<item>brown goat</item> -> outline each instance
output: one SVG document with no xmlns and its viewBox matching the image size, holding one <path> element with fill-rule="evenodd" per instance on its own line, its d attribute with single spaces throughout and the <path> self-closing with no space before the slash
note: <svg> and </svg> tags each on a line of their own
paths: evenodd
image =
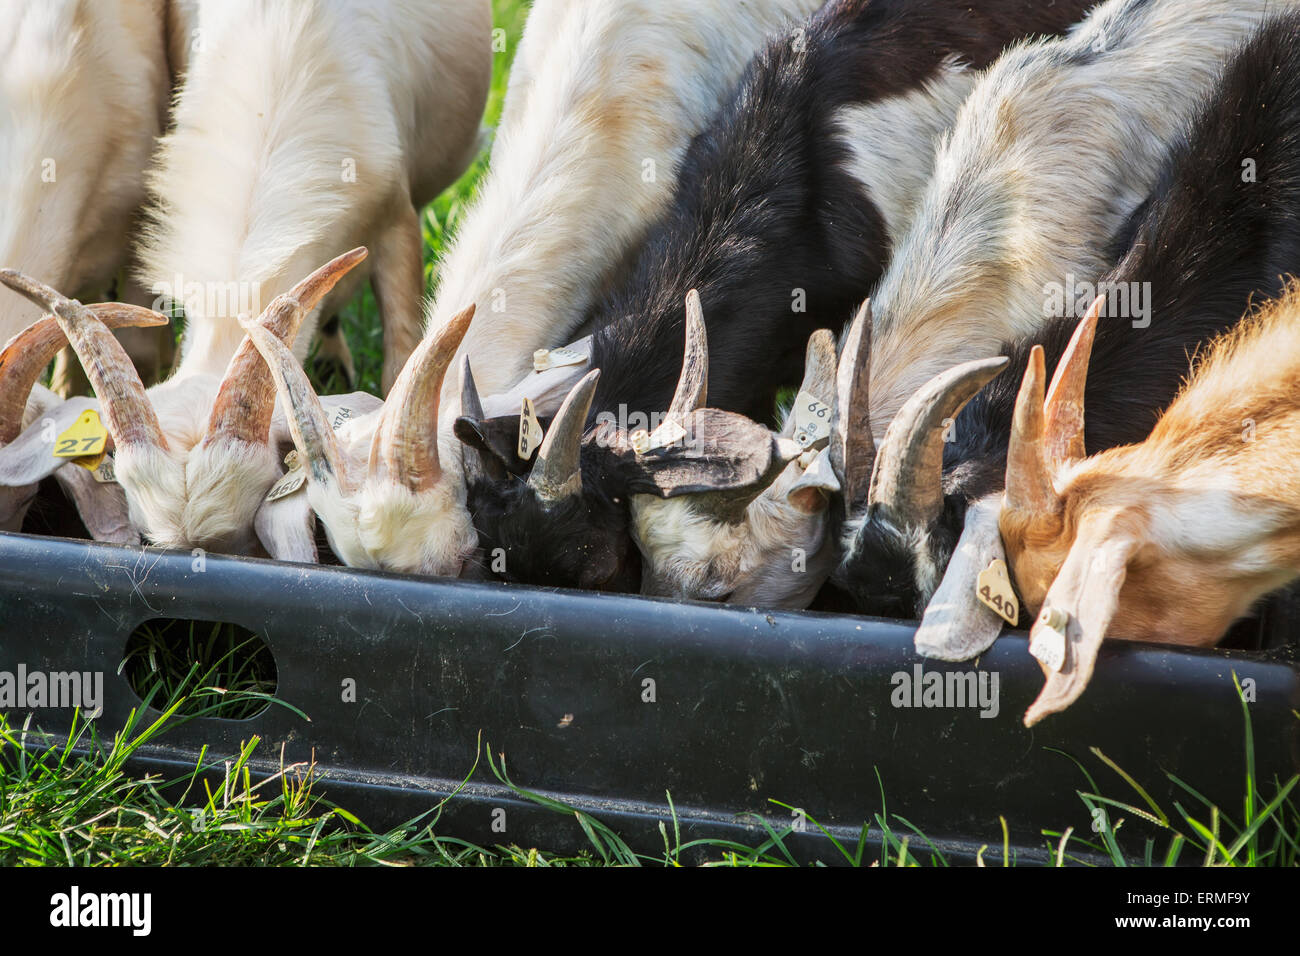
<svg viewBox="0 0 1300 956">
<path fill-rule="evenodd" d="M 1039 615 L 1031 632 L 1031 650 L 1043 666 L 1048 683 L 1024 716 L 1028 726 L 1071 705 L 1088 685 L 1103 638 L 1211 647 L 1261 597 L 1300 576 L 1300 474 L 1294 463 L 1300 448 L 1300 283 L 1292 283 L 1284 294 L 1215 342 L 1196 365 L 1191 378 L 1145 442 L 1083 457 L 1083 394 L 1096 318 L 1091 314 L 1080 325 L 1044 400 L 1045 371 L 1042 349 L 1034 350 L 1017 402 L 1000 527 L 1015 582 L 1026 608 Z"/>
</svg>

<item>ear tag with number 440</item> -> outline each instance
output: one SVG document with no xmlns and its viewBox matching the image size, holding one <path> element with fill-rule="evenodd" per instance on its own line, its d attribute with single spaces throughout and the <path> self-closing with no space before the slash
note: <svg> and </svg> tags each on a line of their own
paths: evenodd
<svg viewBox="0 0 1300 956">
<path fill-rule="evenodd" d="M 81 414 L 75 423 L 56 438 L 53 454 L 56 458 L 68 459 L 92 472 L 96 470 L 102 462 L 109 434 L 96 410 L 88 409 Z"/>
<path fill-rule="evenodd" d="M 1007 567 L 1003 560 L 997 559 L 992 562 L 989 567 L 979 574 L 976 585 L 976 595 L 980 602 L 1000 616 L 1013 628 L 1018 624 L 1019 604 L 1011 584 Z"/>
<path fill-rule="evenodd" d="M 536 415 L 532 401 L 527 398 L 523 398 L 519 426 L 519 435 L 517 453 L 521 460 L 527 461 L 542 442 L 544 436 L 544 432 Z"/>
</svg>

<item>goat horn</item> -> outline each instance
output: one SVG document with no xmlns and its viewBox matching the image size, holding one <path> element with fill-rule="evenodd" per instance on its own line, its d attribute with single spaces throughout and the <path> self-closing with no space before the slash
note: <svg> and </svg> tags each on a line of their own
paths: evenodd
<svg viewBox="0 0 1300 956">
<path fill-rule="evenodd" d="M 482 421 L 485 415 L 479 394 L 472 373 L 469 356 L 462 356 L 461 367 L 461 402 L 460 415 Z"/>
<path fill-rule="evenodd" d="M 582 486 L 580 466 L 581 443 L 600 374 L 598 369 L 590 372 L 576 385 L 566 398 L 555 418 L 542 444 L 528 482 L 539 500 L 545 507 L 550 508 L 567 499 L 581 494 Z"/>
<path fill-rule="evenodd" d="M 684 417 L 705 406 L 707 399 L 707 386 L 709 361 L 707 334 L 700 297 L 697 290 L 691 290 L 686 297 L 686 341 L 683 365 L 675 393 L 669 408 L 669 414 Z"/>
<path fill-rule="evenodd" d="M 851 324 L 840 357 L 836 377 L 831 439 L 829 449 L 831 464 L 843 488 L 846 513 L 851 516 L 857 515 L 867 505 L 876 452 L 870 421 L 870 364 L 872 345 L 872 310 L 869 298 L 862 305 Z"/>
<path fill-rule="evenodd" d="M 12 442 L 21 432 L 26 405 L 31 392 L 44 370 L 68 340 L 54 316 L 45 316 L 16 335 L 0 352 L 0 447 Z M 154 327 L 168 324 L 167 317 L 141 307 L 119 303 L 102 303 L 89 307 L 109 329 L 128 327 Z"/>
<path fill-rule="evenodd" d="M 943 508 L 942 478 L 945 422 L 952 420 L 969 401 L 1010 363 L 1006 357 L 964 363 L 933 378 L 904 405 L 888 429 L 879 456 L 870 494 L 871 505 L 885 508 L 896 523 L 927 527 L 941 515 Z"/>
<path fill-rule="evenodd" d="M 284 401 L 287 421 L 294 444 L 313 480 L 324 485 L 336 485 L 344 496 L 350 495 L 357 487 L 349 462 L 340 449 L 329 418 L 301 366 L 287 345 L 277 336 L 258 324 L 247 322 L 243 324 L 250 341 L 266 363 L 276 388 Z"/>
<path fill-rule="evenodd" d="M 1084 426 L 1085 394 L 1089 363 L 1099 317 L 1106 300 L 1105 296 L 1098 296 L 1076 329 L 1067 348 L 1058 365 L 1047 393 L 1044 410 L 1044 431 L 1046 460 L 1057 467 L 1086 457 Z"/>
<path fill-rule="evenodd" d="M 1058 502 L 1044 455 L 1044 388 L 1046 376 L 1044 351 L 1041 346 L 1034 346 L 1016 403 L 1008 450 L 1005 501 L 1008 508 L 1029 513 L 1056 512 Z"/>
<path fill-rule="evenodd" d="M 374 446 L 390 480 L 404 485 L 414 492 L 429 491 L 437 484 L 442 472 L 438 455 L 439 401 L 444 379 L 476 312 L 472 305 L 452 318 L 436 335 L 425 337 L 402 369 L 387 399 Z"/>
<path fill-rule="evenodd" d="M 107 419 L 107 426 L 117 444 L 152 446 L 166 450 L 168 445 L 138 374 L 125 350 L 94 312 L 75 300 L 69 299 L 47 286 L 12 270 L 0 270 L 0 282 L 26 298 L 52 312 L 85 369 Z"/>
<path fill-rule="evenodd" d="M 219 439 L 266 445 L 274 412 L 276 389 L 268 366 L 251 340 L 246 338 L 228 366 L 208 422 L 205 446 Z M 334 259 L 270 303 L 258 319 L 258 324 L 291 346 L 304 319 L 347 273 L 367 257 L 367 248 L 359 247 Z"/>
</svg>

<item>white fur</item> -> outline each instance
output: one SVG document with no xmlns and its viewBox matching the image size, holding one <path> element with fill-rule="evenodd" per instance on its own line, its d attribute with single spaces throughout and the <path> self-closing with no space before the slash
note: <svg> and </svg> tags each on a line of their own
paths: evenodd
<svg viewBox="0 0 1300 956">
<path fill-rule="evenodd" d="M 941 148 L 922 205 L 873 297 L 875 329 L 871 362 L 871 420 L 878 440 L 906 400 L 932 377 L 963 361 L 994 355 L 1002 342 L 1033 333 L 1044 320 L 1044 285 L 1074 276 L 1091 281 L 1106 271 L 1105 245 L 1149 192 L 1170 144 L 1201 95 L 1212 86 L 1225 56 L 1268 15 L 1296 5 L 1282 0 L 1149 0 L 1109 0 L 1064 39 L 1019 44 L 990 67 L 961 110 L 952 135 Z M 1070 62 L 1073 54 L 1088 55 L 1090 62 Z"/>
<path fill-rule="evenodd" d="M 490 69 L 490 13 L 486 0 L 202 0 L 197 6 L 185 82 L 175 107 L 175 130 L 164 138 L 150 180 L 158 217 L 141 251 L 140 280 L 149 289 L 175 284 L 176 277 L 216 288 L 233 282 L 260 291 L 259 310 L 314 269 L 352 246 L 378 244 L 396 203 L 427 202 L 466 166 L 475 148 Z M 226 309 L 188 314 L 179 376 L 200 373 L 220 375 L 244 336 L 232 303 Z M 306 356 L 319 311 L 307 319 L 293 346 L 297 356 Z M 344 181 L 345 162 L 355 166 L 356 182 Z M 359 274 L 336 293 L 336 298 L 355 288 Z"/>
<path fill-rule="evenodd" d="M 132 221 L 144 199 L 144 171 L 159 134 L 168 96 L 162 0 L 0 0 L 0 221 L 0 264 L 31 275 L 71 296 L 101 297 L 126 261 Z M 41 315 L 39 309 L 7 291 L 0 298 L 0 342 L 5 342 Z M 50 169 L 55 181 L 44 181 Z"/>
<path fill-rule="evenodd" d="M 148 393 L 169 446 L 167 454 L 120 448 L 117 475 L 127 495 L 132 523 L 157 545 L 247 553 L 257 548 L 253 521 L 264 496 L 281 471 L 278 453 L 266 447 L 220 441 L 203 447 L 207 423 L 222 376 L 245 334 L 237 321 L 242 290 L 255 312 L 330 259 L 356 245 L 384 248 L 398 220 L 409 226 L 414 203 L 422 204 L 454 179 L 473 157 L 490 74 L 490 8 L 486 0 L 202 0 L 177 7 L 172 39 L 186 77 L 175 109 L 175 129 L 164 139 L 150 181 L 157 217 L 144 245 L 139 279 L 157 294 L 180 281 L 236 294 L 197 298 L 187 317 L 181 364 L 174 378 Z M 422 279 L 413 277 L 406 292 L 412 326 L 418 326 Z M 321 309 L 305 319 L 294 346 L 304 355 Z M 361 278 L 353 275 L 335 290 L 335 299 L 348 294 Z M 355 182 L 344 180 L 345 162 L 355 166 Z"/>
<path fill-rule="evenodd" d="M 945 62 L 936 76 L 921 87 L 880 101 L 842 108 L 837 119 L 841 137 L 852 156 L 847 170 L 862 184 L 882 216 L 891 244 L 898 241 L 910 224 L 932 173 L 936 147 L 951 127 L 958 112 L 980 74 L 954 61 Z"/>
</svg>

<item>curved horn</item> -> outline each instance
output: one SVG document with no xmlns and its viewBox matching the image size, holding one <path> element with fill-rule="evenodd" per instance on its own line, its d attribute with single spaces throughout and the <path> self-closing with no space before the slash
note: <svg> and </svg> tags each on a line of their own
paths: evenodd
<svg viewBox="0 0 1300 956">
<path fill-rule="evenodd" d="M 1008 450 L 1005 502 L 1010 509 L 1032 513 L 1055 512 L 1058 502 L 1044 455 L 1044 417 L 1045 355 L 1041 346 L 1034 346 L 1016 403 Z"/>
<path fill-rule="evenodd" d="M 328 416 L 301 366 L 288 347 L 281 339 L 260 325 L 249 322 L 244 324 L 249 339 L 267 365 L 275 386 L 284 402 L 288 425 L 295 447 L 314 481 L 326 485 L 335 485 L 346 496 L 355 491 L 359 483 L 339 446 Z"/>
<path fill-rule="evenodd" d="M 853 517 L 867 506 L 876 453 L 870 420 L 870 365 L 872 342 L 872 310 L 869 298 L 863 303 L 850 326 L 841 352 L 836 378 L 831 440 L 829 450 L 831 464 L 843 488 L 846 513 Z"/>
<path fill-rule="evenodd" d="M 908 400 L 888 429 L 881 450 L 870 494 L 871 505 L 885 508 L 896 523 L 928 528 L 943 511 L 942 477 L 945 422 L 955 418 L 962 408 L 1010 363 L 1006 357 L 966 362 L 935 377 Z"/>
<path fill-rule="evenodd" d="M 48 365 L 67 342 L 67 338 L 54 316 L 46 316 L 16 335 L 0 352 L 0 447 L 12 442 L 21 432 L 27 402 L 33 388 Z M 154 327 L 168 324 L 167 317 L 141 307 L 119 303 L 103 303 L 88 307 L 110 329 L 129 327 Z"/>
<path fill-rule="evenodd" d="M 1046 397 L 1044 409 L 1044 431 L 1046 460 L 1055 467 L 1083 459 L 1086 455 L 1085 442 L 1085 393 L 1090 357 L 1100 313 L 1106 302 L 1106 296 L 1098 296 L 1076 329 L 1057 367 Z"/>
<path fill-rule="evenodd" d="M 581 443 L 600 374 L 598 369 L 589 373 L 577 384 L 566 398 L 555 418 L 542 444 L 528 481 L 529 485 L 545 507 L 552 507 L 570 497 L 580 495 L 582 488 L 580 465 Z"/>
<path fill-rule="evenodd" d="M 435 335 L 425 337 L 404 366 L 387 399 L 376 438 L 379 462 L 372 461 L 372 469 L 381 462 L 389 480 L 401 484 L 416 492 L 431 490 L 437 483 L 442 471 L 438 456 L 439 401 L 444 379 L 474 315 L 476 306 L 472 305 L 453 318 Z"/>
<path fill-rule="evenodd" d="M 275 404 L 276 388 L 268 366 L 251 340 L 246 338 L 228 366 L 210 416 L 204 442 L 205 446 L 220 438 L 259 444 L 267 444 Z M 366 247 L 359 247 L 334 259 L 270 303 L 258 319 L 258 324 L 291 346 L 304 320 L 347 273 L 368 256 Z"/>
<path fill-rule="evenodd" d="M 674 396 L 668 410 L 669 414 L 683 417 L 705 406 L 707 399 L 707 386 L 709 361 L 707 335 L 701 300 L 697 290 L 692 289 L 686 297 L 686 340 L 683 365 Z"/>
<path fill-rule="evenodd" d="M 12 270 L 0 270 L 0 282 L 52 313 L 77 355 L 99 399 L 107 420 L 107 426 L 117 444 L 151 446 L 167 450 L 167 442 L 138 374 L 125 350 L 95 313 L 75 300 L 69 299 L 47 286 Z"/>
</svg>

